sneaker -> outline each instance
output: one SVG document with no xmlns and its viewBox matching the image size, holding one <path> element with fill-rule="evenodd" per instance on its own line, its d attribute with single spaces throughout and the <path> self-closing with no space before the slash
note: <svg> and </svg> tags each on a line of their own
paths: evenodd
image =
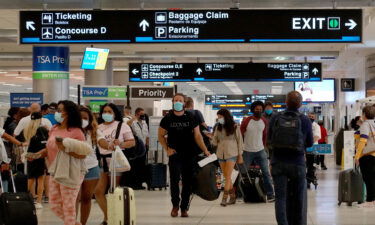
<svg viewBox="0 0 375 225">
<path fill-rule="evenodd" d="M 177 217 L 178 215 L 179 207 L 173 207 L 171 213 L 171 217 Z"/>
<path fill-rule="evenodd" d="M 44 197 L 43 199 L 43 203 L 49 203 L 49 198 L 48 197 Z"/>
<path fill-rule="evenodd" d="M 43 209 L 43 205 L 40 203 L 35 203 L 35 208 L 38 209 Z"/>
<path fill-rule="evenodd" d="M 267 202 L 270 203 L 275 202 L 275 196 L 271 196 L 267 197 Z"/>
<path fill-rule="evenodd" d="M 358 208 L 363 208 L 370 209 L 375 208 L 375 202 L 368 202 L 361 204 L 357 205 Z"/>
<path fill-rule="evenodd" d="M 181 217 L 185 218 L 188 217 L 189 217 L 187 210 L 182 210 L 181 213 Z"/>
<path fill-rule="evenodd" d="M 327 168 L 324 164 L 321 168 L 323 170 L 327 170 Z"/>
</svg>

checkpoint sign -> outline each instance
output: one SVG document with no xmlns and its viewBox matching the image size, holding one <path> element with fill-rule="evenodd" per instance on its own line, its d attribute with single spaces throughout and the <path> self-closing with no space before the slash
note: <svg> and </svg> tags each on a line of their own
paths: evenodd
<svg viewBox="0 0 375 225">
<path fill-rule="evenodd" d="M 20 34 L 19 38 L 21 44 L 35 44 L 96 43 L 294 43 L 358 43 L 362 41 L 362 9 L 294 9 L 292 10 L 118 10 L 78 11 L 74 10 L 60 11 L 20 11 Z"/>
</svg>

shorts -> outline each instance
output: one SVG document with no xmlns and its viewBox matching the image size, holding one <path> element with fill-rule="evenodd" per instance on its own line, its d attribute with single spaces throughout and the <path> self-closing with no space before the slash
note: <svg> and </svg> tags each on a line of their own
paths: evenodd
<svg viewBox="0 0 375 225">
<path fill-rule="evenodd" d="M 233 162 L 237 162 L 237 160 L 238 156 L 234 156 L 236 157 L 232 157 L 227 159 L 219 159 L 221 158 L 218 159 L 219 163 L 224 163 L 229 161 Z"/>
<path fill-rule="evenodd" d="M 110 154 L 106 155 L 100 155 L 100 164 L 101 166 L 100 171 L 103 173 L 108 173 L 106 174 L 110 175 L 109 167 L 108 166 L 110 162 L 112 155 L 113 154 Z M 116 176 L 120 176 L 123 174 L 120 172 L 116 172 Z"/>
<path fill-rule="evenodd" d="M 90 169 L 89 169 L 84 178 L 84 181 L 90 180 L 94 180 L 99 179 L 100 175 L 100 171 L 99 166 L 95 166 L 97 167 L 94 167 Z"/>
</svg>

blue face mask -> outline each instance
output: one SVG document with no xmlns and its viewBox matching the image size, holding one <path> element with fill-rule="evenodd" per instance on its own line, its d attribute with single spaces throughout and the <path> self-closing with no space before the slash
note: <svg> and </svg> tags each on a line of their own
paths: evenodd
<svg viewBox="0 0 375 225">
<path fill-rule="evenodd" d="M 112 114 L 107 113 L 103 113 L 102 116 L 102 118 L 104 121 L 109 123 L 113 121 L 114 117 Z"/>
<path fill-rule="evenodd" d="M 175 102 L 173 106 L 173 109 L 178 112 L 183 111 L 184 105 L 182 102 Z"/>
<path fill-rule="evenodd" d="M 54 115 L 54 119 L 59 123 L 61 123 L 65 120 L 62 118 L 62 113 L 58 112 L 57 111 Z"/>
<path fill-rule="evenodd" d="M 267 115 L 271 115 L 273 112 L 273 110 L 271 109 L 267 109 L 269 110 L 265 110 L 265 114 Z"/>
</svg>

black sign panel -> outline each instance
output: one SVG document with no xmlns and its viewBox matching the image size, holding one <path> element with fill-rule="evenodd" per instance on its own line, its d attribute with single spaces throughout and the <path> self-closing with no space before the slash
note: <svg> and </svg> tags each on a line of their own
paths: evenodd
<svg viewBox="0 0 375 225">
<path fill-rule="evenodd" d="M 355 79 L 351 78 L 342 78 L 341 81 L 341 91 L 346 92 L 351 92 L 355 91 Z"/>
<path fill-rule="evenodd" d="M 198 81 L 202 82 L 209 81 L 294 81 L 320 81 L 321 79 L 322 70 L 321 63 L 162 63 L 158 64 L 146 63 L 129 63 L 129 81 L 134 82 L 163 82 L 167 81 L 176 82 Z"/>
<path fill-rule="evenodd" d="M 59 43 L 188 43 L 304 43 L 308 42 L 312 43 L 345 42 L 354 43 L 362 41 L 362 10 L 358 9 L 352 10 L 340 10 L 319 9 L 315 10 L 178 10 L 174 11 L 168 10 L 109 10 L 87 11 L 20 11 L 20 44 Z"/>
<path fill-rule="evenodd" d="M 281 95 L 263 94 L 256 94 L 258 95 L 253 95 L 251 96 L 252 102 L 257 101 L 268 102 L 280 104 L 285 104 L 286 100 L 286 95 Z"/>
<path fill-rule="evenodd" d="M 174 92 L 174 87 L 130 87 L 130 93 L 131 93 L 130 97 L 133 99 L 164 99 L 173 98 Z"/>
<path fill-rule="evenodd" d="M 224 104 L 233 105 L 247 105 L 251 104 L 251 95 L 206 95 L 205 98 L 205 104 L 208 105 Z"/>
</svg>

